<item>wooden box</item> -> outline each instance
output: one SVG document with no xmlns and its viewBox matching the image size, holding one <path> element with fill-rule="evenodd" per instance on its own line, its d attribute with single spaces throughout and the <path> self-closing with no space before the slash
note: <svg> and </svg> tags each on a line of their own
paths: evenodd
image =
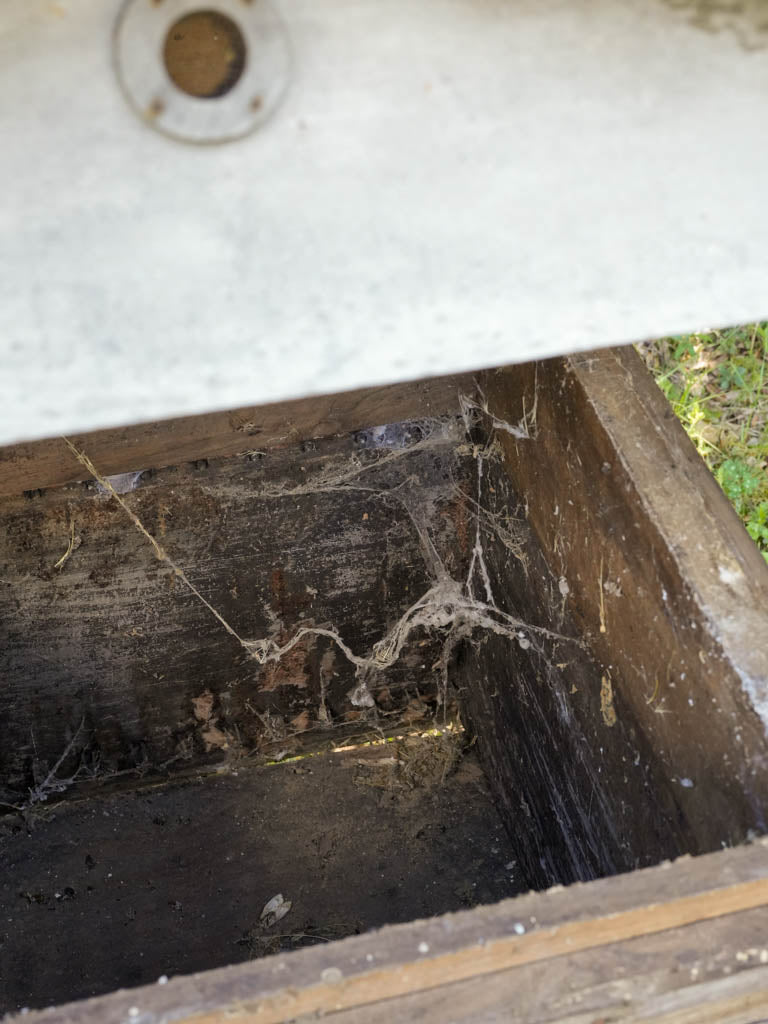
<svg viewBox="0 0 768 1024">
<path fill-rule="evenodd" d="M 768 1015 L 768 848 L 762 840 L 768 809 L 768 569 L 631 348 L 0 449 L 0 801 L 0 1011 L 47 1022 L 382 1021 L 750 1021 Z"/>
</svg>

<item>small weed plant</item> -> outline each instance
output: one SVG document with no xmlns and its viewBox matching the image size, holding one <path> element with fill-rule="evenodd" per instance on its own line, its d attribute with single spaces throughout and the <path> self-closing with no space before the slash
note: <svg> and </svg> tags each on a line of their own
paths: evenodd
<svg viewBox="0 0 768 1024">
<path fill-rule="evenodd" d="M 747 530 L 768 562 L 768 322 L 705 333 L 665 338 L 640 346 L 640 351 L 695 445 L 745 524 Z"/>
</svg>

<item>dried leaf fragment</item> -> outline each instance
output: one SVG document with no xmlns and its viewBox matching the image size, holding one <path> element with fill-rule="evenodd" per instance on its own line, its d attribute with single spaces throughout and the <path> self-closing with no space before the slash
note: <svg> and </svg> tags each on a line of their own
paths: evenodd
<svg viewBox="0 0 768 1024">
<path fill-rule="evenodd" d="M 260 925 L 265 928 L 270 928 L 287 915 L 291 909 L 293 903 L 289 900 L 286 900 L 282 894 L 277 894 L 265 904 L 260 916 Z"/>
</svg>

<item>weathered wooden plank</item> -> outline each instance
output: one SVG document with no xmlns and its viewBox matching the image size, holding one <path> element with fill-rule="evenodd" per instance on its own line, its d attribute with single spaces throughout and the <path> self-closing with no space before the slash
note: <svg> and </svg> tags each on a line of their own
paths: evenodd
<svg viewBox="0 0 768 1024">
<path fill-rule="evenodd" d="M 488 539 L 486 551 L 496 599 L 523 618 L 554 623 L 562 631 L 585 639 L 588 651 L 543 651 L 537 663 L 495 639 L 468 655 L 462 671 L 468 706 L 486 766 L 512 823 L 523 813 L 529 826 L 519 845 L 533 885 L 550 884 L 564 876 L 585 879 L 608 870 L 627 869 L 685 852 L 704 852 L 739 842 L 752 831 L 764 832 L 768 815 L 768 747 L 765 724 L 768 681 L 768 569 L 634 350 L 623 349 L 491 373 L 481 383 L 491 415 L 480 415 L 480 424 L 490 430 L 494 416 L 504 464 L 489 463 L 483 500 L 507 506 L 533 526 L 543 558 L 527 553 L 528 571 L 498 540 Z M 518 428 L 527 411 L 528 431 Z"/>
<path fill-rule="evenodd" d="M 2 500 L 0 510 L 0 800 L 22 806 L 71 742 L 73 747 L 56 775 L 67 779 L 80 766 L 82 777 L 196 764 L 255 749 L 272 756 L 293 750 L 298 737 L 314 731 L 323 743 L 349 727 L 387 728 L 434 712 L 439 645 L 418 648 L 416 639 L 392 668 L 374 675 L 376 707 L 354 703 L 355 668 L 329 636 L 306 635 L 280 660 L 261 666 L 200 600 L 206 599 L 241 638 L 288 643 L 300 629 L 333 629 L 356 655 L 366 656 L 430 580 L 411 518 L 401 503 L 385 496 L 404 482 L 436 512 L 430 527 L 447 563 L 457 571 L 464 555 L 454 544 L 456 438 L 450 434 L 421 449 L 371 448 L 366 440 L 348 436 L 307 448 L 273 449 L 269 456 L 205 461 L 143 475 L 123 500 L 167 552 L 172 564 L 157 560 L 154 549 L 114 499 L 90 482 Z M 199 596 L 184 586 L 173 566 L 182 569 Z"/>
<path fill-rule="evenodd" d="M 593 1024 L 597 1021 L 650 1021 L 667 1024 L 751 1024 L 768 1012 L 768 976 L 766 939 L 768 908 L 763 907 L 715 919 L 554 958 L 413 994 L 324 1016 L 332 1024 L 385 1024 L 393 1020 L 461 1024 Z"/>
<path fill-rule="evenodd" d="M 667 789 L 667 777 L 659 772 L 654 756 L 653 737 L 642 736 L 625 715 L 612 726 L 606 725 L 601 709 L 601 667 L 584 638 L 560 588 L 560 576 L 526 519 L 522 500 L 510 483 L 504 464 L 496 459 L 484 466 L 482 502 L 498 523 L 508 522 L 517 544 L 513 553 L 492 528 L 482 531 L 483 556 L 495 602 L 522 621 L 555 629 L 573 642 L 535 643 L 523 648 L 503 638 L 488 636 L 481 645 L 467 645 L 457 661 L 455 681 L 462 695 L 464 715 L 478 739 L 478 750 L 515 844 L 516 859 L 528 885 L 535 888 L 590 879 L 653 864 L 686 850 L 687 838 Z"/>
<path fill-rule="evenodd" d="M 548 970 L 557 959 L 599 949 L 611 957 L 615 945 L 693 926 L 693 942 L 701 924 L 744 914 L 744 929 L 729 932 L 729 944 L 753 940 L 755 919 L 750 913 L 768 906 L 768 840 L 761 840 L 751 846 L 564 889 L 532 894 L 477 910 L 389 928 L 327 946 L 172 981 L 163 986 L 140 989 L 31 1015 L 32 1024 L 63 1024 L 139 1018 L 147 1024 L 169 1019 L 208 1024 L 230 1015 L 244 1023 L 275 1024 L 309 1015 L 351 1010 L 403 997 L 533 964 Z M 703 929 L 697 955 L 702 960 L 718 952 L 705 945 L 704 938 L 712 933 Z M 765 980 L 761 975 L 755 988 L 760 997 L 752 1005 L 765 1004 Z M 424 1021 L 445 1019 L 430 1014 L 428 1003 L 422 1003 Z M 632 975 L 631 949 L 622 961 L 628 975 Z M 696 980 L 681 972 L 681 987 Z M 761 956 L 741 950 L 754 963 Z M 702 983 L 709 981 L 703 970 Z"/>
<path fill-rule="evenodd" d="M 109 475 L 164 467 L 194 460 L 227 456 L 253 449 L 268 450 L 384 424 L 443 415 L 457 410 L 459 391 L 473 391 L 473 376 L 467 374 L 358 390 L 329 395 L 137 425 L 74 436 L 76 445 L 86 451 L 103 473 Z M 83 468 L 58 439 L 0 447 L 0 496 L 67 484 L 84 479 Z"/>
</svg>

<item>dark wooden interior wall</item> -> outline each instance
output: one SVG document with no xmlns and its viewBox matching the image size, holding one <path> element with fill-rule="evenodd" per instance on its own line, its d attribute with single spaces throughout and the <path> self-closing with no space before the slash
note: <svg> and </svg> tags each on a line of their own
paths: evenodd
<svg viewBox="0 0 768 1024">
<path fill-rule="evenodd" d="M 294 752 L 304 733 L 321 743 L 348 733 L 431 717 L 435 710 L 437 644 L 420 647 L 417 638 L 396 666 L 371 678 L 377 709 L 356 707 L 350 700 L 356 671 L 328 638 L 307 636 L 281 662 L 260 666 L 184 586 L 169 565 L 159 560 L 115 500 L 91 481 L 0 500 L 0 800 L 23 805 L 29 789 L 41 782 L 74 737 L 76 741 L 56 776 L 107 777 L 128 770 L 179 769 L 255 751 L 269 758 Z M 412 521 L 400 501 L 380 497 L 391 487 L 402 498 L 410 487 L 420 503 L 434 508 L 431 524 L 436 542 L 452 567 L 464 557 L 453 542 L 455 442 L 398 457 L 396 448 L 371 449 L 370 438 L 345 437 L 224 459 L 201 461 L 144 473 L 124 499 L 202 594 L 245 639 L 270 637 L 284 644 L 302 626 L 335 627 L 355 653 L 366 655 L 429 582 Z M 327 469 L 350 474 L 340 491 L 328 487 Z M 299 487 L 309 492 L 265 499 L 264 490 Z M 55 568 L 74 535 L 76 546 L 64 564 Z M 381 467 L 356 478 L 358 469 L 378 462 Z M 70 456 L 60 440 L 62 460 Z"/>
<path fill-rule="evenodd" d="M 587 647 L 543 645 L 540 656 L 518 650 L 495 637 L 465 650 L 460 672 L 467 706 L 489 774 L 519 842 L 519 856 L 533 886 L 589 877 L 648 864 L 685 852 L 700 853 L 741 842 L 753 832 L 765 833 L 768 814 L 768 751 L 765 716 L 768 706 L 768 569 L 633 349 L 622 349 L 513 368 L 486 375 L 482 382 L 490 412 L 513 427 L 536 405 L 536 424 L 527 440 L 498 429 L 504 461 L 488 464 L 485 499 L 514 508 L 527 524 L 525 567 L 499 542 L 489 542 L 487 552 L 496 598 L 510 611 L 584 640 Z"/>
<path fill-rule="evenodd" d="M 654 863 L 686 845 L 674 796 L 659 771 L 652 740 L 624 716 L 612 723 L 617 704 L 601 705 L 601 668 L 589 647 L 575 642 L 538 640 L 525 650 L 503 638 L 488 635 L 475 644 L 464 647 L 457 666 L 464 705 L 473 732 L 479 737 L 478 750 L 516 846 L 516 859 L 527 884 L 534 888 L 584 881 Z M 522 500 L 512 489 L 503 463 L 489 466 L 485 475 L 492 507 L 515 509 L 521 518 L 518 529 L 524 540 L 520 558 L 490 537 L 484 546 L 495 598 L 503 608 L 526 622 L 559 630 L 565 636 L 581 639 L 574 616 L 533 530 L 525 522 Z"/>
</svg>

